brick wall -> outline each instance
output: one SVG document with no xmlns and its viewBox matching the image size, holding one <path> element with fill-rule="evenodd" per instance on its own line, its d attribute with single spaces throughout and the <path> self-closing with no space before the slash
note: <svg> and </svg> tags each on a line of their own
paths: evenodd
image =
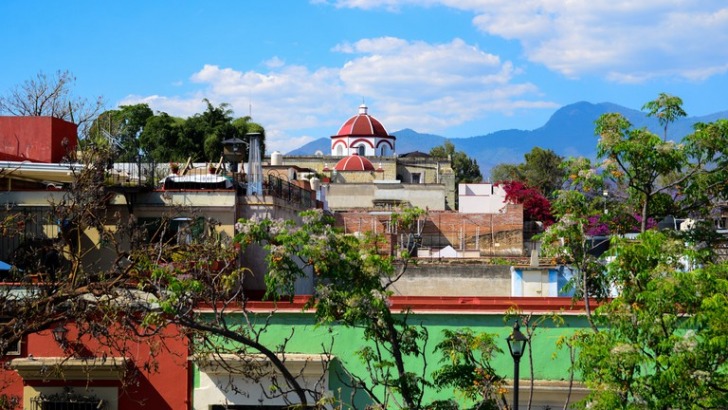
<svg viewBox="0 0 728 410">
<path fill-rule="evenodd" d="M 509 204 L 505 207 L 505 212 L 492 214 L 462 214 L 450 211 L 429 211 L 425 220 L 422 231 L 422 247 L 428 247 L 437 250 L 451 245 L 455 250 L 478 250 L 482 256 L 494 255 L 513 256 L 521 256 L 523 252 L 523 213 L 522 206 Z M 387 233 L 392 235 L 393 240 L 401 242 L 406 241 L 409 232 L 397 232 L 389 229 L 391 218 L 390 214 L 373 214 L 363 211 L 336 212 L 336 225 L 350 234 L 357 232 L 373 232 L 379 234 Z M 380 249 L 387 249 L 392 247 L 388 245 Z"/>
</svg>

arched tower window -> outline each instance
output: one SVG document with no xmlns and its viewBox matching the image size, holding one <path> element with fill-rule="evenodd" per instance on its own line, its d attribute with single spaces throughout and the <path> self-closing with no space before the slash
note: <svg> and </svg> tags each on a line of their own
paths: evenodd
<svg viewBox="0 0 728 410">
<path fill-rule="evenodd" d="M 342 145 L 337 145 L 335 153 L 336 153 L 335 155 L 339 156 L 343 156 L 343 149 Z"/>
<path fill-rule="evenodd" d="M 359 156 L 365 156 L 365 146 L 362 144 L 357 147 L 357 151 Z"/>
</svg>

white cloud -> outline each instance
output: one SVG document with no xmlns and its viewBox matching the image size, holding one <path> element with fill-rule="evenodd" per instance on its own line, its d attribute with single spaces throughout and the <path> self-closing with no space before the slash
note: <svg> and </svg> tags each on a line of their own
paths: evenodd
<svg viewBox="0 0 728 410">
<path fill-rule="evenodd" d="M 207 64 L 189 78 L 197 90 L 189 96 L 128 96 L 123 103 L 146 102 L 155 110 L 167 112 L 172 115 L 188 116 L 205 110 L 202 98 L 208 98 L 213 104 L 229 103 L 238 117 L 252 113 L 253 121 L 261 123 L 266 129 L 268 149 L 287 152 L 311 140 L 332 135 L 344 121 L 357 112 L 357 104 L 363 99 L 370 107 L 370 113 L 383 122 L 390 132 L 407 127 L 422 132 L 443 132 L 449 127 L 484 118 L 491 112 L 506 114 L 525 108 L 555 108 L 557 104 L 539 99 L 537 86 L 516 81 L 519 71 L 509 62 L 458 39 L 442 44 L 409 41 L 391 37 L 361 39 L 355 43 L 337 45 L 333 49 L 352 55 L 342 67 L 323 67 L 313 71 L 303 66 L 287 65 L 281 59 L 273 58 L 267 72 L 244 71 Z"/>
<path fill-rule="evenodd" d="M 181 117 L 188 117 L 197 113 L 202 112 L 205 108 L 205 104 L 201 101 L 205 96 L 199 96 L 183 98 L 178 96 L 172 97 L 168 97 L 156 95 L 147 96 L 129 95 L 119 102 L 118 105 L 131 105 L 141 103 L 147 103 L 153 110 L 165 112 L 171 115 Z"/>
<path fill-rule="evenodd" d="M 266 61 L 265 64 L 268 68 L 277 68 L 281 67 L 285 65 L 285 61 L 276 56 L 274 56 L 274 57 Z"/>
<path fill-rule="evenodd" d="M 432 6 L 436 4 L 471 12 L 475 15 L 472 23 L 485 33 L 521 42 L 526 57 L 566 76 L 599 75 L 614 81 L 639 82 L 662 77 L 677 77 L 692 80 L 702 80 L 710 76 L 727 73 L 728 49 L 728 4 L 723 0 L 570 0 L 526 0 L 520 1 L 498 0 L 337 0 L 332 2 L 338 7 L 353 7 L 365 9 L 382 8 L 389 10 L 398 10 L 405 6 Z"/>
<path fill-rule="evenodd" d="M 485 52 L 458 39 L 446 44 L 432 44 L 421 42 L 410 42 L 393 38 L 364 39 L 354 44 L 347 45 L 345 49 L 362 55 L 346 63 L 341 71 L 341 77 L 349 92 L 362 96 L 368 101 L 374 101 L 377 112 L 381 112 L 379 119 L 392 130 L 408 127 L 423 132 L 435 132 L 476 119 L 491 111 L 506 113 L 528 106 L 555 107 L 552 103 L 540 101 L 529 101 L 529 97 L 539 90 L 532 84 L 515 82 L 516 71 L 511 62 L 502 62 L 499 57 Z"/>
</svg>

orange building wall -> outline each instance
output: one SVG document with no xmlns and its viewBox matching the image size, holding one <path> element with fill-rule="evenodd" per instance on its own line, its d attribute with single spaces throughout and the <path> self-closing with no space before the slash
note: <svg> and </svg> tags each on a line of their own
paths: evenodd
<svg viewBox="0 0 728 410">
<path fill-rule="evenodd" d="M 28 160 L 33 162 L 60 163 L 69 150 L 75 150 L 77 143 L 77 125 L 63 120 L 51 117 L 22 117 L 0 116 L 0 158 Z"/>
</svg>

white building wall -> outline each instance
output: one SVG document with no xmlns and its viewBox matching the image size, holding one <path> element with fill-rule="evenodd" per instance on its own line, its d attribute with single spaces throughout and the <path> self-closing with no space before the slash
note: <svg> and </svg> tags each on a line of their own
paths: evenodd
<svg viewBox="0 0 728 410">
<path fill-rule="evenodd" d="M 459 206 L 458 211 L 462 213 L 497 213 L 501 211 L 506 204 L 506 193 L 501 187 L 490 183 L 482 184 L 458 184 Z"/>
</svg>

